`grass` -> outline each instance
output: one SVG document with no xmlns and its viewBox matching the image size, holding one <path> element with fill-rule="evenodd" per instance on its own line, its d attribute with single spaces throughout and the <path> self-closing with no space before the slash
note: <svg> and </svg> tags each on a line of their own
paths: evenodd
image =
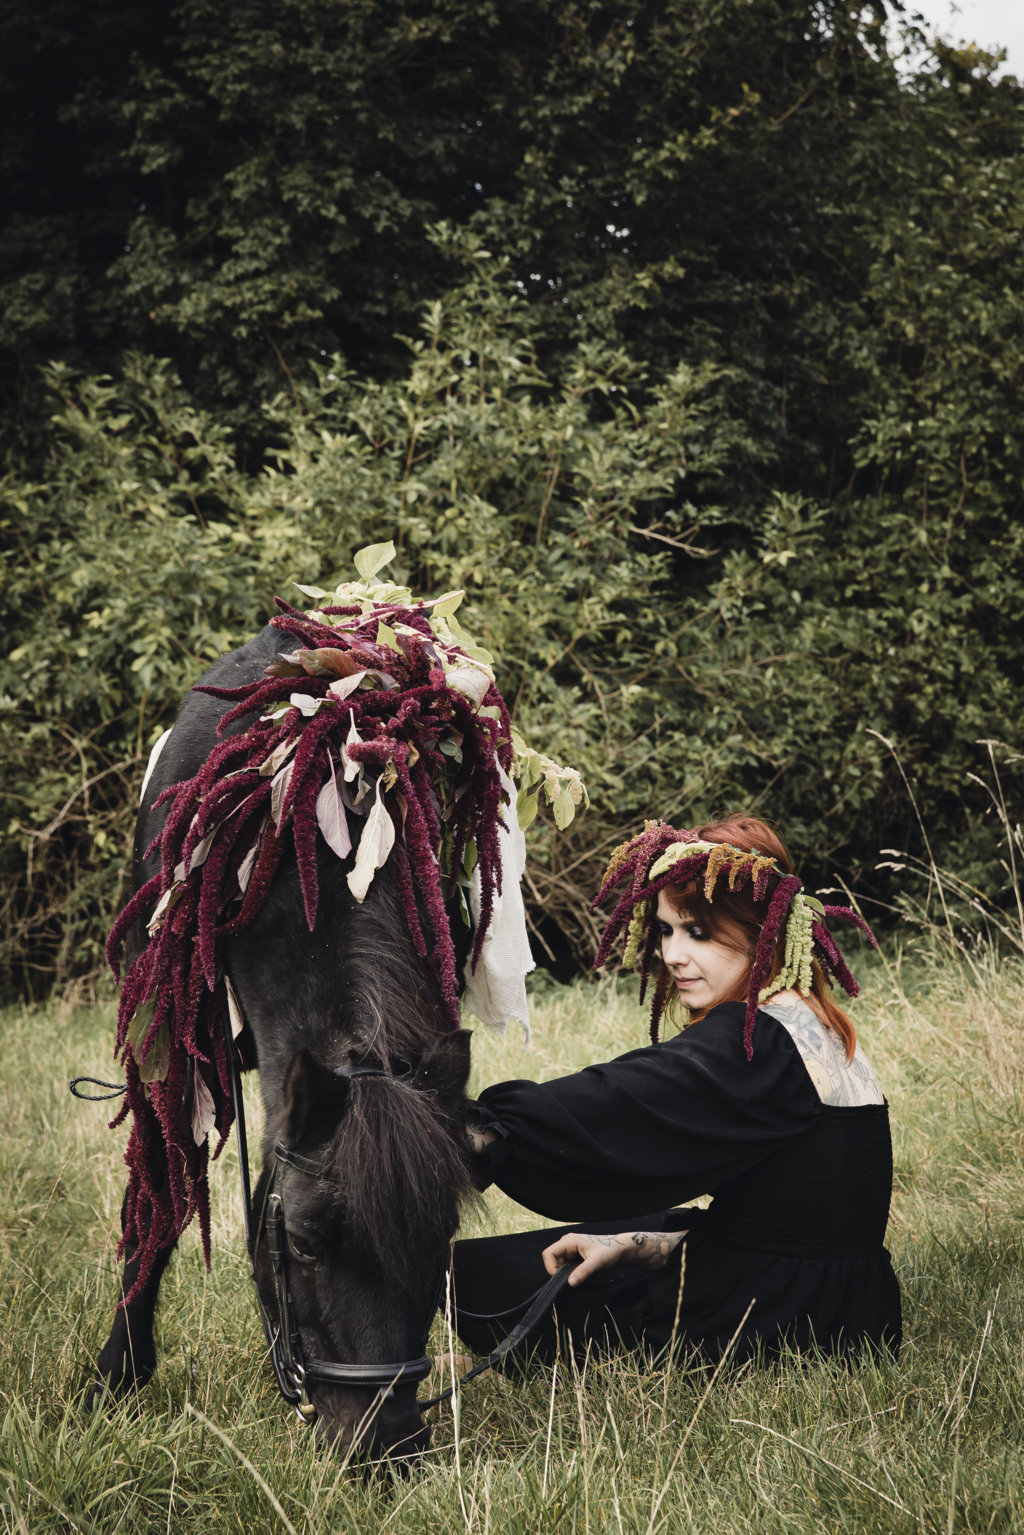
<svg viewBox="0 0 1024 1535">
<path fill-rule="evenodd" d="M 342 1472 L 282 1404 L 272 1386 L 246 1269 L 233 1148 L 215 1170 L 213 1271 L 205 1274 L 193 1232 L 168 1273 L 161 1302 L 158 1374 L 139 1402 L 89 1418 L 79 1410 L 80 1391 L 107 1330 L 115 1297 L 114 1248 L 122 1183 L 118 1138 L 105 1130 L 109 1106 L 77 1103 L 66 1092 L 71 1075 L 110 1073 L 111 1007 L 10 1009 L 0 1014 L 2 1367 L 0 1371 L 0 1530 L 22 1534 L 283 1532 L 596 1531 L 629 1532 L 1014 1531 L 1024 1529 L 1024 1114 L 1024 967 L 981 951 L 875 964 L 855 1021 L 892 1102 L 897 1174 L 889 1245 L 904 1289 L 906 1340 L 902 1360 L 848 1371 L 831 1362 L 802 1363 L 715 1383 L 684 1367 L 644 1374 L 629 1358 L 538 1372 L 521 1386 L 486 1377 L 435 1417 L 434 1446 L 418 1476 L 394 1486 L 368 1485 Z M 538 988 L 531 1051 L 516 1038 L 476 1037 L 475 1080 L 556 1075 L 642 1041 L 644 1025 L 626 984 Z M 539 1223 L 493 1194 L 466 1234 Z"/>
</svg>

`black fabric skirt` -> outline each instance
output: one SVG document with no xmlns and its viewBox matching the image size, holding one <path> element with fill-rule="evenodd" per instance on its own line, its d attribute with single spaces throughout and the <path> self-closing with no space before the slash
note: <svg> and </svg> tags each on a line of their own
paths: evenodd
<svg viewBox="0 0 1024 1535">
<path fill-rule="evenodd" d="M 603 1235 L 628 1230 L 687 1231 L 687 1236 L 663 1269 L 653 1272 L 629 1265 L 602 1270 L 581 1285 L 563 1290 L 554 1308 L 514 1356 L 520 1366 L 530 1357 L 549 1362 L 562 1347 L 582 1353 L 589 1343 L 607 1351 L 642 1349 L 654 1358 L 674 1343 L 716 1363 L 727 1349 L 734 1363 L 814 1348 L 851 1358 L 870 1348 L 897 1354 L 901 1343 L 900 1291 L 886 1251 L 845 1259 L 748 1250 L 717 1239 L 709 1211 L 677 1208 L 622 1220 L 552 1228 L 455 1242 L 453 1254 L 454 1326 L 462 1341 L 477 1354 L 486 1354 L 512 1328 L 547 1277 L 541 1257 L 543 1250 L 565 1233 L 585 1231 Z"/>
</svg>

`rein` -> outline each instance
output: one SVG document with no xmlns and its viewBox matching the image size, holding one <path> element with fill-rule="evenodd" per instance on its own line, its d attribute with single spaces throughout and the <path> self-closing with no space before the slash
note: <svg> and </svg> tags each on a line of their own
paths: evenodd
<svg viewBox="0 0 1024 1535">
<path fill-rule="evenodd" d="M 318 1412 L 305 1387 L 308 1380 L 344 1385 L 379 1386 L 383 1401 L 399 1386 L 418 1385 L 431 1371 L 431 1361 L 425 1353 L 411 1360 L 385 1363 L 349 1364 L 304 1357 L 288 1281 L 287 1246 L 283 1197 L 273 1188 L 280 1167 L 286 1165 L 308 1176 L 319 1177 L 319 1164 L 278 1144 L 274 1148 L 275 1163 L 258 1223 L 254 1221 L 243 1096 L 236 1054 L 229 1021 L 225 1020 L 237 1140 L 246 1245 L 261 1319 L 278 1388 L 306 1424 L 313 1424 Z M 451 1399 L 461 1386 L 502 1362 L 530 1333 L 568 1281 L 573 1266 L 564 1266 L 534 1293 L 522 1318 L 492 1352 L 454 1385 L 417 1404 L 422 1411 Z M 278 1315 L 270 1317 L 255 1284 L 255 1248 L 265 1226 Z M 392 1074 L 382 1066 L 356 1064 L 338 1068 L 338 1075 L 381 1078 Z M 433 1315 L 433 1310 L 424 1335 L 424 1347 Z"/>
</svg>

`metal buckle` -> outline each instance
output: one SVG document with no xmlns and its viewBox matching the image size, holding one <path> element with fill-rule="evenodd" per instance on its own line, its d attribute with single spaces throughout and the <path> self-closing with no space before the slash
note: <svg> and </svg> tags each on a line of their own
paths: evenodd
<svg viewBox="0 0 1024 1535">
<path fill-rule="evenodd" d="M 312 1424 L 318 1415 L 317 1409 L 310 1399 L 305 1385 L 306 1377 L 306 1371 L 302 1365 L 295 1363 L 286 1369 L 286 1375 L 293 1388 L 297 1393 L 297 1399 L 294 1404 L 297 1415 L 302 1422 L 308 1426 Z"/>
</svg>

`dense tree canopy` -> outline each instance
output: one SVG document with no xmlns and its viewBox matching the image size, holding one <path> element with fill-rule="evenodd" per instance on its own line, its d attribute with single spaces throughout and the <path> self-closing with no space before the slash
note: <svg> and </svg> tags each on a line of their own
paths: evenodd
<svg viewBox="0 0 1024 1535">
<path fill-rule="evenodd" d="M 882 9 L 808 0 L 581 0 L 467 5 L 464 0 L 246 0 L 226 8 L 194 0 L 76 5 L 10 6 L 0 22 L 0 66 L 10 120 L 0 146 L 9 216 L 0 238 L 1 384 L 12 444 L 2 485 L 8 653 L 0 672 L 4 730 L 4 962 L 9 980 L 34 987 L 91 965 L 117 889 L 138 759 L 203 661 L 255 630 L 290 580 L 338 579 L 359 544 L 394 535 L 405 576 L 422 589 L 468 587 L 471 618 L 499 657 L 499 681 L 526 729 L 586 771 L 596 809 L 561 850 L 535 835 L 533 910 L 546 935 L 586 945 L 583 899 L 602 849 L 647 812 L 686 818 L 742 801 L 781 818 L 815 878 L 837 869 L 882 900 L 878 852 L 917 835 L 902 778 L 874 730 L 895 742 L 941 852 L 996 900 L 1005 883 L 996 841 L 967 782 L 983 739 L 1019 736 L 1024 455 L 1018 427 L 1024 293 L 1024 91 L 978 56 L 944 52 L 900 76 Z"/>
</svg>

